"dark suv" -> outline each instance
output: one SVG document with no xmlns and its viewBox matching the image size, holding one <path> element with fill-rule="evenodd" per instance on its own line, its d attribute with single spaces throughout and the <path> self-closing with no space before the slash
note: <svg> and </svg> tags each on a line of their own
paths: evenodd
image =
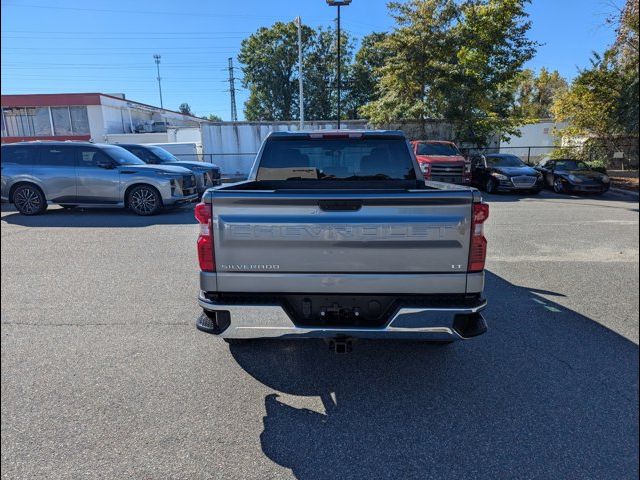
<svg viewBox="0 0 640 480">
<path fill-rule="evenodd" d="M 161 207 L 194 201 L 198 198 L 195 175 L 190 171 L 176 166 L 148 165 L 126 150 L 115 145 L 97 144 L 86 142 L 47 142 L 35 141 L 1 145 L 1 191 L 2 201 L 12 202 L 21 214 L 32 215 L 43 213 L 49 204 L 59 204 L 67 208 L 78 206 L 121 207 L 127 207 L 138 215 L 151 215 L 159 211 Z"/>
<path fill-rule="evenodd" d="M 117 144 L 121 147 L 124 148 L 135 155 L 147 164 L 160 165 L 170 165 L 179 166 L 191 170 L 196 176 L 197 187 L 198 193 L 202 194 L 206 189 L 215 186 L 220 185 L 221 181 L 220 169 L 215 165 L 207 163 L 195 161 L 182 161 L 178 159 L 169 152 L 159 146 L 136 144 Z"/>
</svg>

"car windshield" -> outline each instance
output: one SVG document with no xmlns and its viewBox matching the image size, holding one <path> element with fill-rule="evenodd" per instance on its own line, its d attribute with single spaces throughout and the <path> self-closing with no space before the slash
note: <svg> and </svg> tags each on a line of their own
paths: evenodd
<svg viewBox="0 0 640 480">
<path fill-rule="evenodd" d="M 361 138 L 285 138 L 281 139 L 277 138 L 266 141 L 256 180 L 415 180 L 416 176 L 411 155 L 405 140 L 401 138 Z"/>
<path fill-rule="evenodd" d="M 418 143 L 417 148 L 417 155 L 424 155 L 447 156 L 457 156 L 461 154 L 454 145 L 445 143 Z"/>
<path fill-rule="evenodd" d="M 512 155 L 503 155 L 499 156 L 487 156 L 486 159 L 487 166 L 492 167 L 521 167 L 526 166 L 522 160 L 516 156 Z"/>
<path fill-rule="evenodd" d="M 589 168 L 585 163 L 581 161 L 571 160 L 559 160 L 555 162 L 555 170 L 588 170 Z"/>
<path fill-rule="evenodd" d="M 145 162 L 143 161 L 127 150 L 121 147 L 115 146 L 110 146 L 108 147 L 103 147 L 103 150 L 113 159 L 120 165 L 145 165 Z"/>
<path fill-rule="evenodd" d="M 161 147 L 151 146 L 146 148 L 150 150 L 156 155 L 161 163 L 171 163 L 179 161 L 176 157 L 166 150 Z"/>
</svg>

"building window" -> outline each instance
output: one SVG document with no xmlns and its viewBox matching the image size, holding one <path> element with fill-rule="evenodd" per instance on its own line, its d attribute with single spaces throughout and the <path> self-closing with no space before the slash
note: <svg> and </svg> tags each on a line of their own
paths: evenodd
<svg viewBox="0 0 640 480">
<path fill-rule="evenodd" d="M 87 107 L 83 106 L 69 106 L 70 113 L 71 123 L 73 133 L 77 135 L 82 134 L 88 135 L 90 132 L 87 109 Z"/>
<path fill-rule="evenodd" d="M 2 136 L 15 137 L 44 137 L 54 135 L 58 136 L 89 135 L 90 133 L 87 110 L 86 106 L 45 107 L 2 108 Z M 53 129 L 50 121 L 53 120 Z"/>
<path fill-rule="evenodd" d="M 41 107 L 37 108 L 6 108 L 2 110 L 3 125 L 2 132 L 4 136 L 26 137 L 33 136 L 50 136 L 51 132 L 48 109 L 47 107 Z"/>
<path fill-rule="evenodd" d="M 53 121 L 54 131 L 54 135 L 59 136 L 69 136 L 73 134 L 71 127 L 71 120 L 69 111 L 69 107 L 51 107 L 51 113 Z"/>
</svg>

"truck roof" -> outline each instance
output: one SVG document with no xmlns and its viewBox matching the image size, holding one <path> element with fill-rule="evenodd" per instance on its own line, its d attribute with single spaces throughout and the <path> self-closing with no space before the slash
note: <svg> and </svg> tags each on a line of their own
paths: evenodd
<svg viewBox="0 0 640 480">
<path fill-rule="evenodd" d="M 383 136 L 393 138 L 405 138 L 404 132 L 399 130 L 370 130 L 343 129 L 339 130 L 321 130 L 299 131 L 287 131 L 271 132 L 267 137 L 308 137 L 317 135 L 330 137 L 341 136 L 373 136 L 378 137 Z"/>
</svg>

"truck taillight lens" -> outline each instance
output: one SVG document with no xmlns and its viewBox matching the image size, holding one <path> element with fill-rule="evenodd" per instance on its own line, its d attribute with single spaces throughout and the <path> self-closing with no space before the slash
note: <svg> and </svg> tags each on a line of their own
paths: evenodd
<svg viewBox="0 0 640 480">
<path fill-rule="evenodd" d="M 473 203 L 471 230 L 471 241 L 468 266 L 468 272 L 479 272 L 484 269 L 487 249 L 487 241 L 484 235 L 484 223 L 489 216 L 489 205 L 484 203 Z"/>
<path fill-rule="evenodd" d="M 215 261 L 213 239 L 212 216 L 212 204 L 200 203 L 195 206 L 195 217 L 200 226 L 200 233 L 197 242 L 197 247 L 199 264 L 202 271 L 211 272 L 215 272 Z"/>
</svg>

